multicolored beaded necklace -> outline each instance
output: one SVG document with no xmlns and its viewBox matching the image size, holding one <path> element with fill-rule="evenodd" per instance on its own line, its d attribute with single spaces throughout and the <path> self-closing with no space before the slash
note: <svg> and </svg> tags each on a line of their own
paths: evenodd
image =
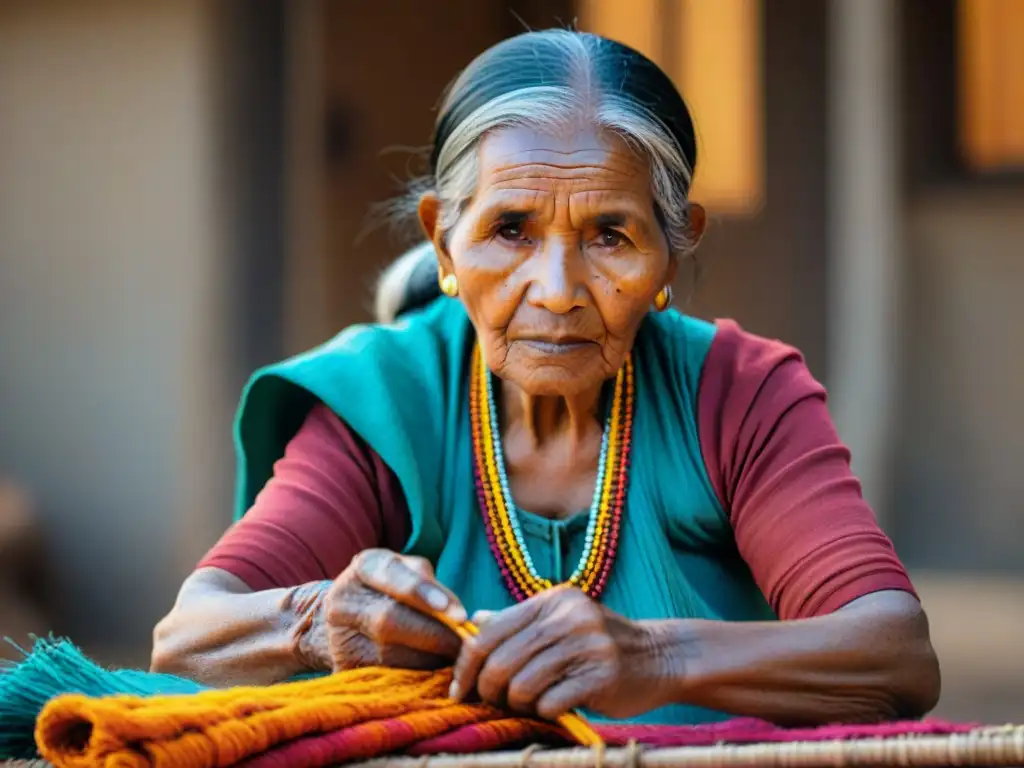
<svg viewBox="0 0 1024 768">
<path fill-rule="evenodd" d="M 470 406 L 476 489 L 489 543 L 510 593 L 520 602 L 552 586 L 552 582 L 537 573 L 526 545 L 510 490 L 505 467 L 491 374 L 477 345 L 473 352 L 470 386 Z M 615 559 L 627 487 L 632 434 L 635 389 L 633 363 L 630 356 L 616 377 L 611 405 L 603 434 L 597 481 L 585 536 L 584 549 L 579 562 L 567 583 L 577 587 L 593 598 L 597 599 L 605 588 Z"/>
</svg>

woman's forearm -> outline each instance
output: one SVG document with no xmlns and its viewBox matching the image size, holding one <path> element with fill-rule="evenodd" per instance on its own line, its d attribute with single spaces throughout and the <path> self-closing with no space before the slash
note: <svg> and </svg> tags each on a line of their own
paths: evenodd
<svg viewBox="0 0 1024 768">
<path fill-rule="evenodd" d="M 151 667 L 153 671 L 181 675 L 212 686 L 268 684 L 285 680 L 299 673 L 326 665 L 326 658 L 306 645 L 307 635 L 301 631 L 311 602 L 321 584 L 312 584 L 301 587 L 253 592 L 237 577 L 217 569 L 202 569 L 186 579 L 173 609 L 155 628 Z"/>
<path fill-rule="evenodd" d="M 928 637 L 927 621 L 916 600 L 906 593 L 884 592 L 865 597 L 828 616 L 796 621 L 742 623 L 682 620 L 649 623 L 663 670 L 666 702 L 688 703 L 737 715 L 762 718 L 782 725 L 808 725 L 835 722 L 865 722 L 922 716 L 937 703 L 940 683 L 938 665 Z"/>
</svg>

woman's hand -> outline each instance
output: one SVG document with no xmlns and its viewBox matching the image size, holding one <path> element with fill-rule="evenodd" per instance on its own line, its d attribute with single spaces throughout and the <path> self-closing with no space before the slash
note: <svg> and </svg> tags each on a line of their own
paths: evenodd
<svg viewBox="0 0 1024 768">
<path fill-rule="evenodd" d="M 464 643 L 455 667 L 451 696 L 461 700 L 475 688 L 484 702 L 552 719 L 581 706 L 613 718 L 632 717 L 667 703 L 664 682 L 666 676 L 654 636 L 647 627 L 612 613 L 577 589 L 559 586 L 501 612 L 474 616 L 480 627 L 480 634 Z"/>
<path fill-rule="evenodd" d="M 362 551 L 327 589 L 309 632 L 299 643 L 299 652 L 310 667 L 335 671 L 373 665 L 418 669 L 433 669 L 450 665 L 459 653 L 461 641 L 450 629 L 429 615 L 430 611 L 442 612 L 458 623 L 466 620 L 466 612 L 456 597 L 436 581 L 431 565 L 423 558 L 401 555 L 381 548 Z"/>
</svg>

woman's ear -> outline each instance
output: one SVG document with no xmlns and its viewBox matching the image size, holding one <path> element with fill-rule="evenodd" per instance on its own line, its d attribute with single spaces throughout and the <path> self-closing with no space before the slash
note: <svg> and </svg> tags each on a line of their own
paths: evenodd
<svg viewBox="0 0 1024 768">
<path fill-rule="evenodd" d="M 694 246 L 699 244 L 704 234 L 707 222 L 707 217 L 705 209 L 698 203 L 689 203 L 688 208 L 688 216 L 690 235 L 693 241 Z"/>
<path fill-rule="evenodd" d="M 441 204 L 437 195 L 431 192 L 426 192 L 420 199 L 418 206 L 418 215 L 421 226 L 428 240 L 433 243 L 441 274 L 449 274 L 453 272 L 453 266 L 446 245 L 443 231 L 439 224 L 441 211 Z"/>
</svg>

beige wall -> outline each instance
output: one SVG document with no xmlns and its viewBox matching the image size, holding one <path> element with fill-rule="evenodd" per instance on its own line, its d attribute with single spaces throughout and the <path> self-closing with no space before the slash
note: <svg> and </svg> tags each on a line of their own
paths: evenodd
<svg viewBox="0 0 1024 768">
<path fill-rule="evenodd" d="M 168 605 L 186 563 L 209 537 L 205 516 L 226 508 L 231 459 L 223 381 L 224 354 L 221 256 L 225 237 L 219 226 L 218 118 L 215 107 L 215 23 L 208 4 L 193 0 L 154 3 L 129 0 L 0 4 L 0 471 L 13 474 L 36 492 L 56 567 L 66 629 L 83 643 L 121 641 L 132 645 L 148 637 L 152 622 Z"/>
<path fill-rule="evenodd" d="M 1024 580 L 1019 578 L 952 573 L 937 571 L 914 571 L 912 577 L 928 614 L 932 641 L 938 655 L 942 671 L 942 696 L 934 716 L 957 720 L 989 723 L 1024 722 L 1024 666 L 1018 661 L 1024 640 Z"/>
<path fill-rule="evenodd" d="M 1024 666 L 1017 660 L 1024 638 L 1024 436 L 1024 222 L 1024 190 L 974 188 L 930 193 L 914 198 L 908 210 L 904 283 L 901 394 L 896 414 L 897 462 L 889 527 L 901 556 L 914 570 L 914 578 L 930 618 L 933 640 L 943 668 L 943 696 L 937 714 L 947 717 L 995 722 L 1024 721 Z"/>
<path fill-rule="evenodd" d="M 1024 572 L 1024 412 L 1024 194 L 1024 190 L 971 190 L 930 194 L 912 203 L 909 219 L 904 312 L 903 395 L 898 413 L 900 463 L 894 497 L 894 531 L 900 551 L 915 567 Z"/>
</svg>

